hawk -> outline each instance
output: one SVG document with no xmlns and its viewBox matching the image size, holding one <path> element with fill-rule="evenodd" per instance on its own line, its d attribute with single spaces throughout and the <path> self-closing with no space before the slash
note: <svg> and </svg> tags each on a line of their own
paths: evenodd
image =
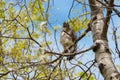
<svg viewBox="0 0 120 80">
<path fill-rule="evenodd" d="M 70 26 L 68 22 L 65 22 L 63 23 L 63 27 L 61 32 L 61 35 L 60 35 L 60 43 L 61 43 L 64 49 L 64 51 L 65 53 L 72 53 L 76 51 L 76 47 L 78 46 L 74 42 L 76 41 L 77 37 L 74 31 L 72 29 Z M 70 60 L 74 58 L 74 56 L 69 56 L 67 57 L 67 60 Z M 72 45 L 72 46 L 71 45 Z M 71 47 L 70 46 L 71 46 Z"/>
</svg>

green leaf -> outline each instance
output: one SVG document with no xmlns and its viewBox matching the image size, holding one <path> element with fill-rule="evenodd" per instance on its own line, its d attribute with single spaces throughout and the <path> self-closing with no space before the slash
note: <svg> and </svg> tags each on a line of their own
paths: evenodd
<svg viewBox="0 0 120 80">
<path fill-rule="evenodd" d="M 3 10 L 0 9 L 0 18 L 4 18 L 5 17 L 4 14 Z"/>
<path fill-rule="evenodd" d="M 88 23 L 91 21 L 86 19 L 86 18 L 82 20 L 81 20 L 77 17 L 75 18 L 73 18 L 70 20 L 67 21 L 71 24 L 70 25 L 75 32 L 79 32 L 78 31 L 86 28 Z"/>
</svg>

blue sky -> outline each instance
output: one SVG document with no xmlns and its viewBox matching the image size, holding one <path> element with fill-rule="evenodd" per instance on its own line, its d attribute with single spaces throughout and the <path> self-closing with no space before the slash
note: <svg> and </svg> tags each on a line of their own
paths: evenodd
<svg viewBox="0 0 120 80">
<path fill-rule="evenodd" d="M 54 0 L 54 7 L 53 5 L 53 1 L 52 3 L 53 0 L 51 0 L 52 9 L 51 9 L 47 12 L 50 14 L 49 21 L 49 23 L 53 26 L 51 27 L 56 26 L 60 26 L 60 28 L 57 33 L 57 34 L 58 44 L 59 42 L 59 38 L 62 25 L 63 22 L 68 20 L 68 14 L 72 4 L 73 0 Z M 82 47 L 83 47 L 84 44 L 87 47 L 91 45 L 92 45 L 92 38 L 90 37 L 87 37 L 83 38 L 79 43 L 81 44 L 77 46 Z M 76 16 L 81 14 L 72 14 L 72 13 L 71 11 L 72 16 Z M 79 6 L 75 9 L 79 9 L 81 6 L 78 5 Z M 87 41 L 87 45 L 86 45 L 85 44 Z M 76 2 L 75 5 L 77 5 L 77 4 Z M 47 5 L 46 3 L 45 5 Z"/>
<path fill-rule="evenodd" d="M 54 0 L 54 6 L 52 6 L 52 9 L 48 11 L 50 13 L 49 22 L 53 25 L 58 25 L 59 23 L 59 25 L 63 23 L 63 22 L 67 20 L 68 16 L 67 18 L 68 12 L 69 11 L 72 1 L 73 0 L 56 0 L 58 1 Z M 51 1 L 51 5 L 53 5 L 53 4 L 52 0 Z M 61 6 L 61 4 L 62 4 L 62 5 Z"/>
<path fill-rule="evenodd" d="M 72 4 L 73 0 L 54 0 L 54 2 L 53 4 L 53 0 L 50 0 L 50 7 L 51 7 L 49 11 L 48 10 L 49 15 L 50 13 L 49 22 L 52 26 L 50 27 L 56 26 L 60 26 L 60 30 L 59 28 L 57 35 L 59 35 L 57 37 L 59 42 L 59 37 L 62 25 L 63 22 L 68 20 L 68 14 Z M 76 1 L 75 3 L 75 9 L 74 7 L 75 10 L 71 12 L 71 16 L 73 17 L 74 16 L 78 16 L 83 13 L 82 12 L 82 11 L 77 12 L 80 14 L 76 14 L 76 11 L 80 9 L 82 9 L 81 5 L 79 5 Z M 86 37 L 82 39 L 79 43 L 80 45 L 83 44 L 84 45 L 87 41 L 87 46 L 86 44 L 87 47 L 93 44 L 91 36 L 90 37 Z M 119 20 L 120 22 L 120 18 L 119 17 L 115 15 L 114 17 L 113 15 L 112 19 L 114 20 L 114 23 L 115 27 L 119 27 L 120 25 Z M 110 26 L 108 35 L 111 33 L 113 32 L 111 31 L 113 26 L 112 23 L 112 21 L 110 21 Z M 111 40 L 110 41 L 109 39 L 109 43 L 115 43 Z M 115 3 L 116 4 L 118 4 L 117 0 Z M 45 3 L 45 8 L 47 4 L 48 3 Z M 109 36 L 109 38 L 110 40 L 111 36 Z M 111 44 L 110 45 L 111 48 L 111 45 L 113 46 L 115 46 Z M 117 33 L 119 34 L 119 30 Z M 89 10 L 89 8 L 86 9 Z M 89 15 L 88 18 L 90 18 Z M 90 32 L 89 34 L 91 34 Z"/>
<path fill-rule="evenodd" d="M 69 18 L 68 19 L 68 14 L 72 4 L 73 0 L 54 0 L 54 6 L 53 4 L 53 0 L 49 0 L 52 1 L 50 3 L 50 7 L 52 4 L 52 8 L 47 12 L 50 14 L 49 21 L 49 23 L 53 26 L 51 27 L 56 26 L 60 26 L 60 28 L 57 33 L 58 40 L 59 42 L 59 37 L 62 26 L 62 23 L 68 20 Z M 87 42 L 88 44 L 85 46 L 87 47 L 91 45 L 92 44 L 92 40 L 91 35 L 90 37 L 86 37 L 81 40 L 80 43 L 82 43 L 81 47 L 82 46 Z M 74 3 L 75 7 L 75 8 L 74 12 L 71 12 L 71 16 L 73 17 L 81 15 L 80 14 L 76 14 L 75 10 L 76 11 L 78 11 L 80 7 L 81 10 L 81 5 L 79 5 L 76 1 L 75 4 Z M 77 12 L 80 13 L 82 14 L 82 11 Z M 47 4 L 48 3 L 45 3 L 45 8 Z"/>
<path fill-rule="evenodd" d="M 53 25 L 62 24 L 63 22 L 68 20 L 68 17 L 69 11 L 72 5 L 73 0 L 54 0 L 54 2 L 53 4 L 53 0 L 50 0 L 50 10 L 48 12 L 50 16 L 49 18 L 49 22 Z M 82 6 L 75 1 L 74 4 L 74 12 L 73 10 L 73 9 L 72 9 L 70 17 L 71 17 L 71 18 L 76 16 L 77 14 L 79 16 L 81 12 L 82 14 Z M 44 4 L 47 5 L 47 3 Z"/>
<path fill-rule="evenodd" d="M 53 0 L 49 0 L 51 1 L 50 4 L 51 6 L 52 4 L 52 8 L 48 11 L 49 15 L 50 13 L 49 22 L 52 26 L 56 26 L 60 25 L 62 28 L 62 24 L 63 22 L 68 20 L 68 14 L 73 1 L 74 0 L 54 0 L 54 6 L 53 4 Z M 84 38 L 80 41 L 79 41 L 78 45 L 80 48 L 84 46 L 84 48 L 88 48 L 93 44 L 92 37 L 91 35 L 90 37 L 86 37 Z M 81 5 L 78 5 L 76 1 L 74 5 L 75 5 L 74 11 L 71 12 L 71 17 L 79 16 L 82 12 L 82 9 Z M 83 63 L 85 63 L 90 60 L 93 59 L 94 59 L 94 53 L 91 51 L 87 52 L 82 58 L 80 58 Z M 111 49 L 114 50 L 115 44 L 114 46 L 114 42 L 115 41 L 111 40 L 112 35 L 109 34 L 112 33 L 112 28 L 113 26 L 110 20 L 110 26 L 108 35 L 111 35 L 108 37 L 109 41 L 110 42 L 108 42 Z M 120 26 L 119 20 L 120 22 L 120 18 L 117 17 L 119 16 L 113 16 L 114 23 L 116 27 Z M 57 37 L 58 41 L 57 41 L 60 46 L 59 47 L 61 51 L 62 49 L 62 47 L 59 43 L 59 38 L 61 29 L 61 27 L 57 33 Z M 115 62 L 117 65 L 120 63 L 118 58 Z M 53 47 L 55 49 L 57 49 L 56 46 L 53 46 L 56 44 L 52 43 L 54 44 L 50 47 Z M 100 76 L 100 80 L 103 80 L 102 76 L 101 78 Z M 120 34 L 120 31 L 118 31 L 117 34 Z M 97 69 L 98 72 L 96 72 L 98 76 L 99 72 Z M 81 9 L 81 10 L 78 11 L 78 9 Z M 53 36 L 52 39 L 53 40 L 54 40 Z M 89 15 L 88 18 L 90 18 L 89 16 L 91 15 Z M 81 55 L 76 56 L 78 57 Z M 89 10 L 89 8 L 86 9 Z M 114 2 L 117 3 L 119 2 Z M 77 10 L 78 12 L 76 13 Z M 90 32 L 89 35 L 91 34 Z M 45 5 L 47 5 L 46 3 Z"/>
<path fill-rule="evenodd" d="M 51 27 L 56 26 L 60 26 L 60 28 L 57 32 L 57 37 L 56 35 L 57 39 L 57 42 L 61 51 L 61 53 L 63 49 L 59 41 L 60 37 L 59 38 L 60 34 L 60 33 L 62 25 L 63 22 L 68 20 L 68 14 L 73 1 L 74 0 L 54 0 L 54 6 L 52 6 L 52 8 L 47 12 L 50 14 L 49 21 L 49 23 L 53 26 Z M 80 41 L 79 41 L 78 45 L 78 49 L 84 48 L 84 49 L 88 48 L 92 45 L 93 41 L 92 40 L 92 36 L 88 36 L 90 37 L 85 37 Z M 87 51 L 85 55 L 80 55 L 76 56 L 76 60 L 77 58 L 81 59 L 78 61 L 83 61 L 81 62 L 85 63 L 89 61 L 94 59 L 94 53 L 91 51 L 88 52 Z M 81 5 L 79 5 L 76 3 L 75 2 L 76 7 L 74 12 L 71 12 L 71 16 L 73 17 L 77 15 L 78 15 L 79 16 L 81 12 L 83 11 L 78 11 L 80 9 L 79 8 L 81 9 Z M 56 45 L 54 42 L 55 42 L 54 37 L 54 35 L 47 37 L 47 40 L 51 40 L 53 43 L 51 46 L 54 51 L 58 52 Z M 76 67 L 76 72 L 79 72 L 79 69 L 78 71 Z M 76 12 L 77 10 L 79 14 L 76 14 Z M 52 5 L 53 5 L 52 1 L 51 4 Z M 68 61 L 68 65 L 70 65 L 69 63 Z M 76 61 L 72 61 L 75 62 L 76 64 Z M 46 3 L 45 5 L 47 5 Z M 91 34 L 90 32 L 89 34 Z"/>
<path fill-rule="evenodd" d="M 50 4 L 50 10 L 48 12 L 50 15 L 49 20 L 49 24 L 50 22 L 51 26 L 48 24 L 48 26 L 53 27 L 54 26 L 60 26 L 60 28 L 57 32 L 57 37 L 56 35 L 57 41 L 57 42 L 61 51 L 62 51 L 62 47 L 60 43 L 59 42 L 59 38 L 62 25 L 63 22 L 68 20 L 68 14 L 72 4 L 73 0 L 54 0 L 54 4 L 53 5 L 53 0 L 49 0 L 51 1 Z M 78 47 L 81 48 L 84 46 L 84 50 L 86 48 L 88 48 L 93 44 L 92 37 L 92 36 L 88 37 L 84 37 L 80 42 L 79 40 Z M 78 16 L 84 12 L 82 9 L 82 6 L 76 2 L 75 1 L 74 7 L 75 5 L 74 10 L 74 12 L 72 9 L 71 13 L 71 17 L 73 17 Z M 87 52 L 86 53 L 86 54 L 81 57 L 80 60 L 81 61 L 84 63 L 85 63 L 90 60 L 94 59 L 94 53 L 91 51 Z M 47 37 L 47 40 L 51 40 L 53 43 L 53 45 L 51 45 L 52 49 L 55 49 L 53 50 L 58 51 L 56 46 L 54 42 L 55 42 L 53 33 L 51 36 Z M 120 18 L 116 17 L 118 16 L 113 16 L 113 18 L 115 26 L 119 26 L 120 24 Z M 112 44 L 114 44 L 114 40 L 113 42 L 111 39 L 112 36 L 107 37 L 110 39 L 109 41 L 109 45 L 112 50 L 113 47 L 113 51 L 115 46 Z M 112 32 L 111 29 L 112 31 L 112 23 L 110 23 L 110 27 L 109 31 Z M 119 64 L 120 63 L 118 59 L 116 62 L 116 64 Z M 46 9 L 46 7 L 47 3 L 44 3 Z M 8 1 L 14 1 L 12 0 L 5 0 Z M 80 57 L 80 55 L 79 55 L 75 58 Z M 118 34 L 120 34 L 120 31 L 118 31 Z M 88 18 L 90 18 L 89 16 L 91 15 L 89 15 Z M 97 74 L 98 76 L 99 71 Z M 116 2 L 114 3 L 119 3 L 117 2 Z M 89 10 L 89 8 L 86 9 Z M 102 79 L 103 78 L 99 79 L 102 80 Z M 91 34 L 90 32 L 89 35 Z"/>
</svg>

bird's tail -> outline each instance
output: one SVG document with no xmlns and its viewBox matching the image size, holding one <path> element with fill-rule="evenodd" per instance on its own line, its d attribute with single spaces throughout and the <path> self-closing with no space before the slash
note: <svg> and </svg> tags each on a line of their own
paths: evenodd
<svg viewBox="0 0 120 80">
<path fill-rule="evenodd" d="M 70 61 L 71 60 L 75 57 L 73 56 L 68 56 L 67 59 L 68 60 Z"/>
<path fill-rule="evenodd" d="M 73 45 L 73 47 L 72 45 L 68 51 L 69 53 L 73 54 L 76 50 L 76 45 Z M 70 61 L 71 60 L 76 56 L 74 55 L 70 55 L 72 56 L 68 56 L 67 59 L 68 60 Z"/>
</svg>

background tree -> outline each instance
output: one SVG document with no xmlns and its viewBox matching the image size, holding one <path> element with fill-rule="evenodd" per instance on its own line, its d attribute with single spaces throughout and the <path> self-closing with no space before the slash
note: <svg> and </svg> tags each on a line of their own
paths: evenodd
<svg viewBox="0 0 120 80">
<path fill-rule="evenodd" d="M 118 70 L 120 69 L 119 60 L 120 53 L 119 46 L 119 20 L 120 14 L 119 9 L 120 5 L 119 4 L 119 0 L 113 1 L 115 0 L 58 0 L 0 0 L 0 79 L 3 80 L 11 79 L 16 80 L 73 80 L 120 80 L 120 75 Z M 74 41 L 74 44 L 77 44 L 77 51 L 73 53 L 69 53 L 61 54 L 65 51 L 60 43 L 60 37 L 61 27 L 66 20 L 70 25 L 77 35 L 77 40 Z M 68 56 L 75 56 L 75 58 L 69 61 L 65 58 Z"/>
</svg>

